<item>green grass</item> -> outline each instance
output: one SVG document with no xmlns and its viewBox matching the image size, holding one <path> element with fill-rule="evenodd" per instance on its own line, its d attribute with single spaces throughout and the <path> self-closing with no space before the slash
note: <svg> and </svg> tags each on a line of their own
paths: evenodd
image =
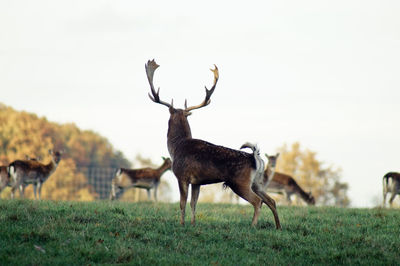
<svg viewBox="0 0 400 266">
<path fill-rule="evenodd" d="M 184 227 L 179 224 L 179 204 L 147 203 L 93 202 L 88 203 L 17 200 L 0 200 L 0 265 L 78 265 L 119 264 L 204 265 L 224 265 L 301 264 L 305 265 L 314 264 L 367 264 L 400 264 L 400 211 L 385 209 L 348 209 L 321 207 L 278 207 L 283 231 L 276 231 L 271 211 L 263 206 L 257 227 L 250 227 L 253 210 L 250 205 L 208 204 L 198 204 L 196 227 L 190 226 L 190 207 L 187 207 L 187 222 Z"/>
</svg>

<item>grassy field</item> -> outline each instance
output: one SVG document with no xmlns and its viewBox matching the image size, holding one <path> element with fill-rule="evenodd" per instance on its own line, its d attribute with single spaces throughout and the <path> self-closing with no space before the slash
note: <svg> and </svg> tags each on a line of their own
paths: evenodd
<svg viewBox="0 0 400 266">
<path fill-rule="evenodd" d="M 84 203 L 18 200 L 0 200 L 0 264 L 27 265 L 46 265 L 119 264 L 204 265 L 320 264 L 400 264 L 400 211 L 384 209 L 348 209 L 321 207 L 278 207 L 283 231 L 275 231 L 272 213 L 264 205 L 257 227 L 250 227 L 253 211 L 251 205 L 205 204 L 198 204 L 197 226 L 190 226 L 190 210 L 188 205 L 187 225 L 183 226 L 179 224 L 179 204 L 145 203 L 98 202 Z"/>
</svg>

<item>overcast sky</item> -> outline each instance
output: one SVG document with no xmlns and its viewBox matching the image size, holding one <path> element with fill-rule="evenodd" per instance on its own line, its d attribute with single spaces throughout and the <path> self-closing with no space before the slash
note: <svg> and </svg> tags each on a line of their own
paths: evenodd
<svg viewBox="0 0 400 266">
<path fill-rule="evenodd" d="M 154 58 L 160 66 L 155 75 L 154 83 L 161 88 L 160 97 L 167 102 L 173 98 L 175 107 L 183 106 L 186 97 L 189 105 L 199 104 L 204 98 L 204 85 L 210 86 L 214 78 L 209 70 L 215 63 L 220 68 L 220 79 L 209 106 L 195 111 L 189 119 L 193 137 L 232 148 L 238 148 L 246 141 L 257 142 L 263 152 L 272 153 L 285 143 L 300 142 L 302 146 L 318 153 L 317 158 L 327 165 L 343 168 L 342 180 L 349 183 L 352 205 L 358 207 L 373 206 L 376 200 L 382 198 L 382 176 L 389 171 L 400 171 L 400 1 L 323 1 L 185 1 L 30 1 L 0 0 L 0 101 L 18 110 L 33 112 L 59 123 L 72 122 L 81 128 L 93 130 L 108 138 L 113 145 L 131 159 L 139 153 L 161 164 L 161 156 L 167 156 L 166 139 L 168 111 L 165 106 L 154 104 L 148 97 L 149 88 L 144 69 L 145 61 Z M 167 177 L 176 186 L 173 175 Z"/>
</svg>

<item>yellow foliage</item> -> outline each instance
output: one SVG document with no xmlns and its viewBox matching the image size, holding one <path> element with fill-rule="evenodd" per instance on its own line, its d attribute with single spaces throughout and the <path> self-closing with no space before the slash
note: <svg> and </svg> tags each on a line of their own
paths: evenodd
<svg viewBox="0 0 400 266">
<path fill-rule="evenodd" d="M 17 111 L 0 103 L 0 165 L 7 165 L 17 159 L 25 159 L 26 155 L 32 158 L 43 158 L 42 162 L 46 163 L 50 162 L 49 150 L 65 150 L 62 159 L 57 169 L 43 185 L 42 192 L 42 199 L 61 200 L 73 200 L 86 201 L 95 199 L 106 195 L 99 195 L 88 182 L 87 175 L 80 169 L 101 167 L 110 169 L 118 167 L 130 167 L 129 161 L 125 159 L 122 153 L 114 150 L 111 144 L 103 137 L 91 131 L 82 131 L 73 124 L 66 124 L 62 125 L 48 121 L 44 118 L 40 118 L 36 115 L 30 113 Z M 31 184 L 26 188 L 25 197 L 29 198 L 33 198 L 33 190 Z M 2 197 L 8 197 L 10 193 L 8 188 L 2 192 Z"/>
<path fill-rule="evenodd" d="M 346 183 L 340 183 L 341 169 L 330 166 L 325 166 L 324 163 L 317 159 L 317 153 L 309 150 L 301 150 L 300 143 L 296 142 L 289 149 L 286 144 L 279 148 L 280 155 L 278 159 L 276 170 L 278 172 L 284 173 L 292 176 L 301 187 L 307 192 L 311 191 L 317 202 L 324 205 L 331 205 L 348 206 L 350 203 L 347 193 L 348 187 Z M 295 203 L 300 204 L 304 204 L 300 199 L 296 199 Z"/>
</svg>

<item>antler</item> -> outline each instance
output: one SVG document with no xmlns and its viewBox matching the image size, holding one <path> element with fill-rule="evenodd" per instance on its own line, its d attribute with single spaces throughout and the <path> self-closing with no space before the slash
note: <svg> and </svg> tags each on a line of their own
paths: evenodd
<svg viewBox="0 0 400 266">
<path fill-rule="evenodd" d="M 153 77 L 155 70 L 160 66 L 155 62 L 154 58 L 152 61 L 148 60 L 147 64 L 145 64 L 145 67 L 147 76 L 151 90 L 152 96 L 149 92 L 149 96 L 152 101 L 166 106 L 170 108 L 170 107 L 174 107 L 172 103 L 170 104 L 161 100 L 160 101 L 159 92 L 160 88 L 159 87 L 156 94 L 153 83 Z"/>
<path fill-rule="evenodd" d="M 185 99 L 185 110 L 186 112 L 190 112 L 192 110 L 200 108 L 206 106 L 211 102 L 210 98 L 214 91 L 218 80 L 219 78 L 219 74 L 218 69 L 216 65 L 214 65 L 215 67 L 214 69 L 210 69 L 214 74 L 214 83 L 211 89 L 209 91 L 206 86 L 205 88 L 206 90 L 206 96 L 204 100 L 201 104 L 195 106 L 187 107 L 187 103 Z"/>
</svg>

